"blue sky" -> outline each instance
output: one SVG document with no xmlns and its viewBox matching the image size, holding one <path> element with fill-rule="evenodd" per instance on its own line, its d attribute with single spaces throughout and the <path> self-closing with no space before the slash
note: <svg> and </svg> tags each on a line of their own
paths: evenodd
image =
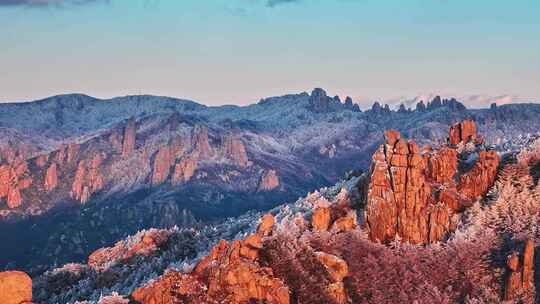
<svg viewBox="0 0 540 304">
<path fill-rule="evenodd" d="M 332 94 L 351 95 L 359 102 L 431 93 L 463 95 L 510 95 L 540 100 L 540 0 L 499 1 L 495 0 L 288 0 L 111 0 L 107 1 L 63 0 L 0 0 L 0 101 L 14 101 L 34 99 L 62 93 L 80 92 L 99 97 L 107 97 L 131 94 L 153 94 L 190 98 L 206 104 L 248 104 L 262 97 L 309 90 L 314 87 L 323 87 Z"/>
</svg>

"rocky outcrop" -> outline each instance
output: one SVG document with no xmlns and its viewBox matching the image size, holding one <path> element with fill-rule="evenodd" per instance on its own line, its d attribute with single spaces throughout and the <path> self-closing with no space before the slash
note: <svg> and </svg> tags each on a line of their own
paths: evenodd
<svg viewBox="0 0 540 304">
<path fill-rule="evenodd" d="M 484 195 L 488 190 L 490 186 L 494 183 L 500 161 L 499 155 L 494 151 L 481 151 L 479 154 L 479 158 L 473 168 L 468 172 L 460 176 L 458 188 L 459 193 L 470 200 L 474 200 Z"/>
<path fill-rule="evenodd" d="M 260 183 L 259 181 L 258 191 L 271 191 L 278 188 L 280 185 L 280 180 L 278 175 L 276 171 L 271 169 L 266 171 L 265 171 L 261 178 Z"/>
<path fill-rule="evenodd" d="M 471 120 L 465 120 L 465 121 L 455 124 L 450 128 L 449 141 L 450 145 L 457 145 L 462 142 L 466 143 L 470 141 L 477 141 L 477 131 L 476 124 Z"/>
<path fill-rule="evenodd" d="M 198 159 L 194 156 L 186 156 L 179 161 L 175 166 L 174 171 L 172 178 L 172 185 L 178 185 L 190 181 L 194 175 L 198 167 Z"/>
<path fill-rule="evenodd" d="M 25 273 L 16 271 L 9 271 L 5 272 L 0 272 L 0 303 L 5 304 L 32 304 L 32 281 L 30 277 Z"/>
<path fill-rule="evenodd" d="M 174 156 L 171 150 L 170 146 L 166 145 L 161 147 L 155 155 L 152 173 L 152 177 L 151 181 L 152 185 L 157 185 L 162 183 L 167 180 L 170 174 L 171 167 L 174 160 Z"/>
<path fill-rule="evenodd" d="M 156 281 L 133 292 L 132 299 L 142 304 L 157 304 L 174 303 L 178 301 L 189 303 L 246 303 L 257 302 L 275 304 L 286 304 L 290 303 L 289 289 L 281 280 L 274 277 L 272 269 L 259 264 L 259 253 L 263 246 L 262 235 L 270 232 L 272 228 L 268 226 L 271 221 L 271 217 L 266 217 L 258 229 L 261 233 L 254 234 L 244 239 L 231 242 L 222 241 L 214 247 L 209 255 L 202 259 L 191 273 L 185 274 L 174 271 L 169 272 Z M 339 268 L 332 264 L 334 270 Z"/>
<path fill-rule="evenodd" d="M 320 88 L 315 88 L 312 92 L 310 96 L 309 101 L 310 109 L 315 112 L 320 113 L 325 113 L 330 111 L 330 106 L 331 98 L 327 96 L 327 92 Z"/>
<path fill-rule="evenodd" d="M 530 296 L 535 293 L 534 270 L 534 242 L 531 240 L 527 240 L 522 254 L 515 250 L 507 259 L 507 274 L 504 292 L 504 300 L 508 301 L 515 300 L 523 296 Z"/>
<path fill-rule="evenodd" d="M 124 130 L 122 145 L 122 156 L 125 157 L 130 157 L 134 151 L 135 150 L 136 130 L 136 126 L 134 118 L 130 118 L 128 121 L 126 126 Z"/>
<path fill-rule="evenodd" d="M 323 232 L 321 231 L 326 231 L 329 229 L 331 220 L 331 211 L 329 207 L 319 207 L 314 210 L 312 217 L 312 226 L 314 231 Z"/>
<path fill-rule="evenodd" d="M 28 171 L 28 166 L 25 160 L 20 158 L 16 158 L 11 163 L 0 166 L 0 199 L 6 198 L 7 206 L 12 209 L 21 206 L 23 202 L 22 191 L 30 187 L 33 181 Z"/>
<path fill-rule="evenodd" d="M 276 221 L 275 220 L 274 216 L 271 214 L 266 214 L 261 218 L 261 222 L 258 227 L 257 232 L 257 234 L 263 237 L 264 237 L 268 236 L 272 234 L 272 231 Z"/>
<path fill-rule="evenodd" d="M 455 228 L 455 215 L 462 211 L 474 201 L 485 194 L 494 183 L 500 159 L 497 153 L 492 151 L 480 151 L 478 160 L 469 172 L 459 172 L 458 167 L 459 151 L 451 147 L 444 147 L 434 152 L 429 146 L 421 150 L 414 141 L 403 139 L 397 131 L 386 131 L 385 142 L 374 155 L 370 173 L 371 177 L 367 192 L 366 217 L 371 239 L 386 242 L 398 237 L 407 242 L 415 244 L 423 244 L 439 241 Z M 473 138 L 472 132 L 460 132 L 468 139 Z M 465 123 L 463 130 L 470 130 L 471 123 Z"/>
<path fill-rule="evenodd" d="M 70 163 L 74 163 L 77 159 L 79 155 L 80 149 L 80 145 L 78 144 L 71 144 L 67 146 L 67 163 L 72 164 Z"/>
<path fill-rule="evenodd" d="M 357 218 L 356 211 L 352 209 L 349 194 L 347 191 L 342 191 L 338 196 L 337 200 L 334 204 L 330 204 L 328 201 L 324 200 L 317 202 L 311 218 L 311 226 L 314 232 L 321 232 L 330 231 L 336 233 L 353 230 L 357 228 Z"/>
<path fill-rule="evenodd" d="M 149 256 L 155 253 L 167 243 L 171 234 L 170 230 L 164 230 L 150 229 L 150 230 L 142 232 L 134 236 L 128 241 L 121 241 L 117 243 L 112 247 L 103 248 L 99 249 L 91 254 L 88 259 L 88 265 L 93 269 L 99 271 L 107 269 L 109 267 L 118 263 L 124 263 L 137 256 Z"/>
<path fill-rule="evenodd" d="M 208 129 L 206 126 L 201 126 L 199 125 L 192 129 L 192 144 L 194 148 L 194 153 L 201 159 L 207 159 L 213 155 L 213 150 L 211 147 L 209 142 Z"/>
<path fill-rule="evenodd" d="M 350 301 L 345 288 L 343 281 L 349 274 L 349 269 L 347 263 L 342 259 L 334 255 L 322 252 L 316 252 L 315 255 L 317 259 L 324 267 L 330 278 L 332 283 L 327 287 L 327 292 L 333 299 L 337 304 L 342 304 L 349 303 Z"/>
<path fill-rule="evenodd" d="M 250 164 L 246 150 L 242 140 L 236 137 L 232 136 L 226 136 L 223 140 L 223 148 L 225 157 L 233 161 L 234 164 L 242 168 L 249 166 Z"/>
<path fill-rule="evenodd" d="M 83 204 L 87 202 L 93 194 L 100 190 L 104 187 L 104 179 L 100 171 L 100 167 L 104 159 L 104 155 L 98 153 L 92 158 L 90 162 L 86 160 L 81 160 L 78 165 L 74 180 L 72 186 L 71 197 Z"/>
<path fill-rule="evenodd" d="M 202 259 L 191 273 L 185 274 L 174 271 L 169 272 L 153 283 L 136 290 L 132 295 L 133 300 L 143 304 L 151 303 L 156 304 L 174 303 L 178 301 L 189 303 L 251 303 L 252 301 L 268 303 L 283 304 L 289 303 L 289 289 L 282 281 L 274 277 L 272 269 L 259 265 L 259 253 L 263 246 L 262 237 L 271 233 L 274 222 L 272 215 L 268 215 L 263 218 L 256 234 L 251 235 L 244 240 L 238 240 L 231 243 L 222 241 L 214 247 L 209 255 Z"/>
<path fill-rule="evenodd" d="M 58 167 L 56 163 L 52 163 L 47 170 L 45 176 L 44 187 L 47 192 L 49 192 L 55 189 L 58 185 Z"/>
</svg>

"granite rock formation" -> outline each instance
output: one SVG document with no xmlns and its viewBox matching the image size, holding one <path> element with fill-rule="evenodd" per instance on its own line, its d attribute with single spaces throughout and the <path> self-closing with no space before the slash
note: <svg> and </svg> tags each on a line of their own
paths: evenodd
<svg viewBox="0 0 540 304">
<path fill-rule="evenodd" d="M 11 271 L 5 272 L 0 272 L 0 303 L 5 304 L 32 304 L 32 280 L 25 272 Z"/>
<path fill-rule="evenodd" d="M 521 255 L 519 251 L 515 251 L 508 257 L 507 264 L 507 274 L 504 292 L 504 300 L 510 301 L 513 300 L 517 300 L 522 296 L 526 296 L 535 293 L 534 268 L 535 265 L 534 260 L 534 242 L 530 239 L 525 242 L 525 247 Z"/>
<path fill-rule="evenodd" d="M 481 146 L 477 146 L 478 160 L 468 172 L 460 172 L 459 167 L 460 152 L 449 145 L 436 150 L 427 147 L 421 150 L 414 141 L 403 139 L 397 131 L 385 131 L 385 144 L 381 146 L 373 156 L 370 181 L 367 191 L 366 218 L 369 228 L 371 239 L 383 242 L 388 242 L 398 237 L 407 242 L 415 244 L 423 244 L 437 242 L 446 237 L 450 231 L 455 229 L 457 215 L 476 200 L 486 194 L 495 181 L 500 159 L 495 151 L 483 151 Z M 469 121 L 451 127 L 450 135 L 456 138 L 449 141 L 454 145 L 477 138 L 475 122 Z"/>
<path fill-rule="evenodd" d="M 262 236 L 272 229 L 268 226 L 272 219 L 268 217 L 259 229 L 259 233 L 251 235 L 244 240 L 230 242 L 222 241 L 214 247 L 209 255 L 202 259 L 191 273 L 187 274 L 171 271 L 153 283 L 136 290 L 132 294 L 133 299 L 142 304 L 164 304 L 179 301 L 187 303 L 248 303 L 253 301 L 274 304 L 290 304 L 289 288 L 280 280 L 274 277 L 271 268 L 260 266 L 259 261 L 259 253 L 263 246 Z"/>
</svg>

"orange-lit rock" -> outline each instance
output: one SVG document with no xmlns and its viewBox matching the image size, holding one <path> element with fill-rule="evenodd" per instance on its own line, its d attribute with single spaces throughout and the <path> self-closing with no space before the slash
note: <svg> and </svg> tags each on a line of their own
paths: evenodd
<svg viewBox="0 0 540 304">
<path fill-rule="evenodd" d="M 153 168 L 152 173 L 152 179 L 151 181 L 153 185 L 157 185 L 163 183 L 169 177 L 172 164 L 173 160 L 173 156 L 171 152 L 171 148 L 167 145 L 160 148 L 155 156 Z"/>
<path fill-rule="evenodd" d="M 133 153 L 135 149 L 136 135 L 136 128 L 135 119 L 131 117 L 128 121 L 126 126 L 124 130 L 122 145 L 122 156 L 125 157 L 130 157 Z"/>
<path fill-rule="evenodd" d="M 453 220 L 455 213 L 461 212 L 479 197 L 485 195 L 494 182 L 500 158 L 496 152 L 481 151 L 479 160 L 470 171 L 460 176 L 458 184 L 455 179 L 458 174 L 458 150 L 445 146 L 436 151 L 430 148 L 420 149 L 415 142 L 405 140 L 395 131 L 387 131 L 385 135 L 386 143 L 374 154 L 371 169 L 371 179 L 363 193 L 367 193 L 366 219 L 371 239 L 386 242 L 394 239 L 399 236 L 402 240 L 415 244 L 422 244 L 439 241 L 447 236 L 455 227 Z M 469 139 L 477 139 L 475 123 L 464 122 L 460 127 L 453 127 L 452 135 L 457 132 Z"/>
<path fill-rule="evenodd" d="M 80 150 L 80 145 L 78 144 L 71 144 L 67 146 L 67 162 L 69 163 L 73 163 L 78 157 Z"/>
<path fill-rule="evenodd" d="M 132 295 L 133 299 L 143 304 L 158 304 L 182 302 L 189 303 L 224 303 L 239 304 L 255 302 L 255 303 L 286 304 L 290 303 L 289 289 L 281 280 L 274 278 L 271 268 L 261 267 L 251 253 L 245 254 L 243 247 L 258 252 L 263 246 L 259 235 L 253 235 L 242 241 L 236 241 L 229 245 L 226 241 L 222 241 L 214 247 L 209 255 L 201 260 L 192 273 L 188 274 L 181 274 L 177 272 L 170 272 L 151 284 L 135 291 Z"/>
<path fill-rule="evenodd" d="M 16 158 L 11 163 L 0 166 L 0 199 L 5 198 L 9 208 L 16 208 L 22 205 L 23 199 L 21 191 L 30 187 L 33 181 L 29 175 L 27 163 L 24 159 Z"/>
<path fill-rule="evenodd" d="M 350 231 L 356 229 L 358 224 L 357 223 L 357 216 L 356 211 L 352 210 L 349 210 L 346 215 L 335 220 L 330 229 L 333 232 L 339 232 Z"/>
<path fill-rule="evenodd" d="M 210 145 L 209 141 L 208 132 L 208 128 L 205 126 L 198 126 L 193 129 L 192 134 L 192 143 L 194 147 L 194 151 L 200 159 L 207 159 L 213 155 L 213 151 Z"/>
<path fill-rule="evenodd" d="M 500 156 L 494 151 L 481 151 L 479 157 L 479 159 L 470 171 L 460 177 L 460 182 L 458 188 L 459 192 L 470 200 L 474 200 L 487 192 L 490 186 L 494 183 L 497 173 L 500 161 Z"/>
<path fill-rule="evenodd" d="M 32 304 L 32 280 L 25 272 L 11 271 L 5 272 L 0 272 L 0 303 L 5 304 Z"/>
<path fill-rule="evenodd" d="M 323 265 L 328 272 L 333 282 L 342 282 L 344 278 L 348 276 L 349 272 L 347 263 L 342 259 L 336 256 L 322 252 L 316 252 L 315 254 L 317 258 Z"/>
<path fill-rule="evenodd" d="M 271 169 L 272 170 L 269 170 L 265 171 L 259 183 L 258 190 L 261 191 L 270 191 L 276 189 L 280 186 L 280 180 L 278 175 L 276 171 Z"/>
<path fill-rule="evenodd" d="M 330 296 L 334 299 L 336 303 L 344 304 L 345 303 L 349 303 L 349 298 L 346 291 L 343 281 L 345 277 L 349 276 L 349 271 L 347 263 L 342 259 L 336 256 L 322 252 L 316 252 L 315 255 L 318 261 L 323 265 L 331 279 L 332 283 L 327 286 L 327 291 Z"/>
<path fill-rule="evenodd" d="M 466 143 L 470 141 L 476 141 L 478 136 L 477 135 L 477 128 L 475 122 L 471 120 L 465 120 L 465 121 L 455 124 L 450 128 L 449 139 L 449 143 L 452 145 L 457 145 L 462 142 Z"/>
<path fill-rule="evenodd" d="M 238 166 L 243 168 L 249 166 L 249 161 L 245 147 L 243 143 L 239 138 L 232 136 L 226 136 L 223 140 L 223 145 L 225 156 L 230 159 Z"/>
<path fill-rule="evenodd" d="M 534 242 L 531 240 L 526 240 L 525 247 L 521 255 L 519 251 L 515 251 L 507 258 L 507 272 L 504 293 L 504 300 L 509 301 L 518 299 L 523 295 L 529 295 L 530 298 L 535 293 L 534 278 Z"/>
<path fill-rule="evenodd" d="M 100 167 L 104 159 L 104 155 L 98 153 L 90 161 L 82 160 L 79 163 L 72 186 L 71 195 L 72 198 L 82 203 L 86 203 L 90 199 L 91 195 L 102 189 L 104 186 L 104 179 L 100 171 Z"/>
<path fill-rule="evenodd" d="M 52 163 L 47 170 L 45 176 L 45 180 L 44 187 L 46 191 L 51 191 L 55 189 L 57 187 L 58 183 L 58 174 L 57 165 L 56 163 Z"/>
<path fill-rule="evenodd" d="M 312 217 L 312 226 L 314 231 L 318 231 L 320 232 L 327 231 L 330 227 L 331 222 L 332 218 L 331 211 L 329 207 L 319 207 L 314 210 Z"/>
<path fill-rule="evenodd" d="M 88 265 L 96 270 L 102 270 L 116 263 L 123 262 L 127 262 L 132 258 L 138 256 L 149 256 L 155 253 L 166 244 L 169 239 L 171 233 L 167 230 L 163 230 L 151 229 L 137 236 L 138 237 L 137 241 L 120 241 L 113 246 L 99 249 L 91 254 L 88 259 Z"/>
<path fill-rule="evenodd" d="M 136 303 L 147 304 L 160 304 L 183 303 L 207 303 L 206 288 L 208 288 L 192 276 L 175 272 L 168 272 L 159 279 L 148 285 L 134 291 L 131 297 Z M 179 299 L 188 299 L 192 302 L 179 302 Z"/>
<path fill-rule="evenodd" d="M 198 162 L 196 157 L 192 156 L 188 156 L 181 159 L 180 162 L 175 165 L 174 172 L 172 178 L 172 183 L 175 185 L 181 184 L 190 181 L 194 175 L 196 171 L 198 166 Z"/>
<path fill-rule="evenodd" d="M 266 214 L 261 218 L 261 222 L 259 225 L 257 229 L 257 234 L 261 236 L 267 236 L 271 235 L 273 228 L 275 224 L 275 219 L 273 215 L 271 214 Z"/>
</svg>

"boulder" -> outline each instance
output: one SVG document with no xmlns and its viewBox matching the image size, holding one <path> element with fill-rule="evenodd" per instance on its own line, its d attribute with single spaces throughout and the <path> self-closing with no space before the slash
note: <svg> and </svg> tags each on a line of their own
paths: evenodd
<svg viewBox="0 0 540 304">
<path fill-rule="evenodd" d="M 32 280 L 25 272 L 11 271 L 5 272 L 0 272 L 0 303 L 5 304 L 32 304 Z"/>
</svg>

